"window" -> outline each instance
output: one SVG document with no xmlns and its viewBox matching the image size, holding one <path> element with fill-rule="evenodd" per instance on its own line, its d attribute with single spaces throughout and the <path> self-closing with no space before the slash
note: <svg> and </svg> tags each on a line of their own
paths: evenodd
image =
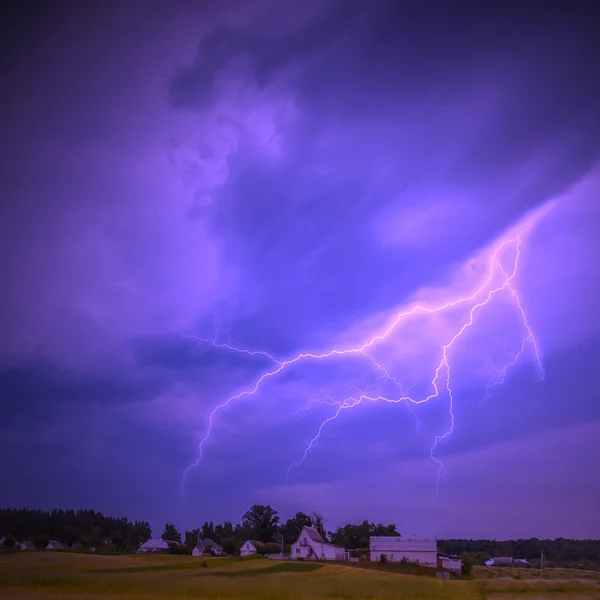
<svg viewBox="0 0 600 600">
<path fill-rule="evenodd" d="M 296 554 L 300 554 L 301 553 L 301 549 L 300 548 L 296 548 Z"/>
<path fill-rule="evenodd" d="M 305 537 L 304 536 L 302 545 L 307 546 L 307 537 Z"/>
</svg>

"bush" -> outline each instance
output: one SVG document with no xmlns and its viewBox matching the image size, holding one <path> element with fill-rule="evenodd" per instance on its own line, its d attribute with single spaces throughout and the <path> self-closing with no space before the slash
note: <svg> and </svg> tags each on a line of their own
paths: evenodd
<svg viewBox="0 0 600 600">
<path fill-rule="evenodd" d="M 461 572 L 463 576 L 471 576 L 473 571 L 473 558 L 471 554 L 465 551 L 461 557 L 462 561 Z"/>
</svg>

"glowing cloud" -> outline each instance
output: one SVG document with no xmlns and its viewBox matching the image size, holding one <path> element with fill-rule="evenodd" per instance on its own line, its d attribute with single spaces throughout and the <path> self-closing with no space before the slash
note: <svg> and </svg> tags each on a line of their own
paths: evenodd
<svg viewBox="0 0 600 600">
<path fill-rule="evenodd" d="M 447 427 L 433 437 L 429 453 L 438 466 L 437 490 L 444 466 L 436 456 L 437 447 L 454 432 L 456 394 L 451 384 L 454 379 L 455 364 L 471 360 L 473 354 L 482 354 L 481 337 L 498 341 L 497 332 L 484 320 L 485 314 L 495 308 L 501 310 L 503 331 L 510 330 L 507 305 L 520 322 L 517 345 L 511 333 L 498 358 L 487 360 L 487 378 L 483 394 L 487 398 L 494 386 L 503 383 L 509 371 L 529 349 L 543 376 L 541 354 L 516 286 L 516 279 L 524 240 L 529 232 L 553 206 L 548 203 L 529 215 L 459 271 L 458 283 L 443 291 L 422 293 L 421 298 L 397 311 L 384 325 L 370 327 L 362 342 L 342 345 L 323 352 L 303 352 L 286 359 L 278 358 L 263 350 L 251 350 L 210 339 L 186 336 L 227 351 L 270 359 L 274 365 L 259 375 L 249 387 L 231 396 L 216 406 L 210 414 L 208 426 L 199 447 L 199 456 L 184 472 L 181 484 L 183 493 L 186 477 L 202 460 L 205 446 L 213 431 L 217 415 L 241 399 L 260 396 L 261 387 L 285 371 L 303 362 L 308 370 L 325 361 L 337 363 L 351 359 L 364 362 L 369 370 L 360 382 L 353 380 L 338 381 L 323 396 L 322 400 L 310 399 L 303 410 L 309 411 L 316 406 L 331 407 L 332 413 L 323 419 L 299 460 L 288 467 L 286 480 L 293 468 L 301 466 L 318 441 L 325 427 L 340 416 L 343 411 L 354 409 L 362 404 L 382 402 L 407 405 L 415 415 L 415 407 L 446 397 L 448 404 Z M 426 381 L 415 381 L 415 373 L 430 372 Z M 410 384 L 411 388 L 406 392 L 402 384 Z"/>
</svg>

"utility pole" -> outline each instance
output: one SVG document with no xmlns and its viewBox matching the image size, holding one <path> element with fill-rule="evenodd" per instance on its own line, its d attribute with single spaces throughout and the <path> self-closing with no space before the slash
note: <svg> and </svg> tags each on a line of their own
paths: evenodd
<svg viewBox="0 0 600 600">
<path fill-rule="evenodd" d="M 540 578 L 544 577 L 543 576 L 543 566 L 544 554 L 542 549 L 541 553 L 540 564 Z"/>
<path fill-rule="evenodd" d="M 281 554 L 283 557 L 284 551 L 284 537 L 282 532 L 281 537 Z"/>
</svg>

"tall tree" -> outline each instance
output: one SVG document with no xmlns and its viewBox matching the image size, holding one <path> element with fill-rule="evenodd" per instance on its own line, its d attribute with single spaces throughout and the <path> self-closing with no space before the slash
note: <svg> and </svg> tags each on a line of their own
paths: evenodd
<svg viewBox="0 0 600 600">
<path fill-rule="evenodd" d="M 250 539 L 255 539 L 266 543 L 274 540 L 278 529 L 279 519 L 278 512 L 269 506 L 259 505 L 254 505 L 243 515 L 243 526 Z"/>
<path fill-rule="evenodd" d="M 285 544 L 290 545 L 294 543 L 298 538 L 303 527 L 308 526 L 312 526 L 313 522 L 311 517 L 302 512 L 298 512 L 293 518 L 288 520 L 282 528 Z"/>
<path fill-rule="evenodd" d="M 209 524 L 209 522 L 205 522 L 202 526 L 202 531 L 201 531 L 203 539 L 207 539 L 206 538 L 214 540 L 215 536 L 216 537 L 215 533 L 215 529 L 212 520 Z"/>
<path fill-rule="evenodd" d="M 193 549 L 199 543 L 201 538 L 201 534 L 200 529 L 195 529 L 191 531 L 185 531 L 185 545 Z"/>
<path fill-rule="evenodd" d="M 181 534 L 176 528 L 173 524 L 166 523 L 164 530 L 161 536 L 162 539 L 166 541 L 176 541 L 181 543 Z"/>
</svg>

